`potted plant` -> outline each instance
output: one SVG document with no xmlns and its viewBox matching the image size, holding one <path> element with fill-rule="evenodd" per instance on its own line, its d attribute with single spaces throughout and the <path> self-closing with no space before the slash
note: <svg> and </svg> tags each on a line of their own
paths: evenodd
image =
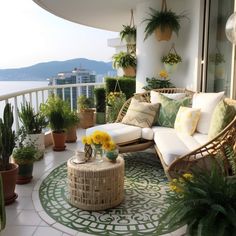
<svg viewBox="0 0 236 236">
<path fill-rule="evenodd" d="M 167 55 L 163 56 L 161 60 L 164 65 L 165 68 L 168 73 L 173 73 L 177 67 L 178 63 L 182 62 L 182 59 L 180 55 L 175 52 L 174 53 L 170 52 Z"/>
<path fill-rule="evenodd" d="M 95 88 L 94 91 L 95 97 L 96 113 L 96 123 L 99 124 L 104 124 L 105 122 L 105 118 L 106 118 L 105 114 L 106 106 L 106 92 L 105 88 Z"/>
<path fill-rule="evenodd" d="M 77 126 L 79 122 L 79 120 L 80 120 L 78 115 L 77 112 L 73 111 L 72 111 L 67 114 L 67 125 L 66 138 L 66 142 L 69 143 L 76 142 L 77 138 L 76 129 L 77 131 Z"/>
<path fill-rule="evenodd" d="M 236 209 L 236 183 L 235 179 L 227 178 L 221 170 L 215 166 L 213 167 L 211 172 L 200 170 L 193 171 L 193 175 L 188 173 L 177 179 L 173 179 L 169 187 L 175 192 L 168 193 L 166 200 L 168 206 L 164 213 L 159 220 L 159 224 L 157 228 L 157 235 L 161 235 L 164 230 L 172 230 L 187 224 L 187 235 L 196 236 L 194 235 L 203 236 L 233 235 L 236 231 L 236 226 L 234 221 Z"/>
<path fill-rule="evenodd" d="M 91 98 L 88 98 L 84 95 L 80 95 L 78 98 L 77 102 L 79 114 L 80 122 L 80 127 L 85 129 L 90 127 L 94 126 L 94 116 L 95 110 L 91 107 L 93 106 L 93 102 Z"/>
<path fill-rule="evenodd" d="M 32 180 L 33 166 L 33 162 L 37 160 L 36 158 L 38 150 L 35 146 L 35 145 L 29 138 L 26 142 L 26 135 L 27 137 L 26 131 L 23 127 L 19 132 L 18 137 L 18 145 L 13 151 L 12 156 L 14 160 L 15 163 L 18 164 L 19 167 L 16 184 L 24 184 L 28 183 Z"/>
<path fill-rule="evenodd" d="M 11 203 L 14 202 L 17 197 L 17 195 L 15 192 L 16 178 L 18 170 L 18 165 L 13 163 L 9 162 L 10 157 L 15 146 L 15 132 L 12 130 L 13 120 L 14 122 L 12 108 L 10 104 L 8 102 L 5 106 L 3 114 L 3 118 L 4 119 L 0 118 L 0 172 L 3 181 L 4 199 L 6 205 Z"/>
<path fill-rule="evenodd" d="M 142 88 L 148 91 L 153 89 L 166 88 L 173 88 L 175 87 L 170 81 L 168 78 L 169 77 L 168 73 L 164 70 L 163 70 L 158 74 L 158 78 L 153 77 L 151 78 L 146 78 L 147 85 Z"/>
<path fill-rule="evenodd" d="M 3 185 L 2 178 L 0 174 L 0 232 L 5 228 L 6 222 L 6 216 L 5 207 L 4 200 Z"/>
<path fill-rule="evenodd" d="M 49 125 L 52 131 L 53 145 L 53 150 L 56 151 L 64 151 L 66 146 L 65 145 L 66 135 L 65 130 L 67 127 L 67 114 L 69 114 L 70 110 L 68 103 L 64 101 L 60 98 L 57 96 L 54 95 L 50 96 L 45 104 L 41 104 L 40 108 L 43 115 L 44 114 L 47 118 L 49 122 Z"/>
<path fill-rule="evenodd" d="M 47 120 L 46 122 L 46 117 L 41 113 L 35 113 L 35 112 L 33 108 L 30 104 L 31 103 L 26 102 L 25 105 L 21 104 L 21 108 L 20 112 L 18 109 L 19 118 L 22 124 L 27 135 L 25 139 L 26 142 L 30 140 L 34 143 L 35 147 L 37 147 L 38 151 L 36 157 L 37 161 L 43 157 L 45 149 L 44 140 L 44 133 L 42 133 L 42 131 L 48 124 Z"/>
<path fill-rule="evenodd" d="M 136 26 L 127 25 L 123 25 L 123 28 L 121 32 L 120 30 L 120 36 L 122 41 L 125 40 L 127 44 L 132 44 L 132 45 L 136 44 Z"/>
<path fill-rule="evenodd" d="M 112 58 L 113 58 L 113 68 L 117 69 L 122 68 L 125 76 L 132 77 L 134 77 L 136 74 L 136 70 L 137 60 L 135 55 L 131 53 L 127 52 L 121 52 L 117 54 L 114 54 Z"/>
<path fill-rule="evenodd" d="M 145 36 L 144 40 L 145 40 L 151 35 L 155 32 L 156 39 L 159 41 L 165 40 L 166 41 L 170 40 L 173 30 L 178 36 L 178 33 L 180 29 L 180 22 L 181 18 L 185 17 L 185 15 L 178 15 L 174 12 L 170 10 L 167 10 L 167 8 L 161 10 L 161 11 L 150 8 L 149 18 L 148 18 L 143 21 L 148 23 L 147 24 L 145 28 Z"/>
</svg>

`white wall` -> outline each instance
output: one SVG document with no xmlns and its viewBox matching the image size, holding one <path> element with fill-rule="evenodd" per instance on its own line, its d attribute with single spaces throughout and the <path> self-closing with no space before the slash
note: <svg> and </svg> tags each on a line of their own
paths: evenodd
<svg viewBox="0 0 236 236">
<path fill-rule="evenodd" d="M 178 38 L 174 32 L 171 39 L 169 42 L 164 41 L 158 42 L 153 34 L 144 42 L 144 31 L 146 23 L 141 22 L 147 17 L 148 17 L 149 7 L 157 9 L 161 9 L 161 0 L 152 0 L 137 5 L 136 13 L 137 25 L 137 50 L 138 64 L 136 82 L 137 80 L 136 91 L 138 92 L 142 91 L 142 87 L 146 84 L 146 77 L 156 77 L 159 71 L 164 68 L 161 59 L 162 56 L 167 54 L 172 44 L 175 43 L 175 47 L 177 51 L 181 56 L 183 61 L 172 75 L 171 78 L 171 82 L 175 84 L 176 87 L 185 87 L 194 90 L 199 90 L 201 55 L 202 47 L 201 49 L 202 41 L 202 23 L 203 19 L 202 14 L 203 10 L 203 0 L 168 0 L 167 3 L 168 9 L 171 9 L 178 14 L 184 13 L 185 11 L 189 19 L 182 19 Z"/>
</svg>

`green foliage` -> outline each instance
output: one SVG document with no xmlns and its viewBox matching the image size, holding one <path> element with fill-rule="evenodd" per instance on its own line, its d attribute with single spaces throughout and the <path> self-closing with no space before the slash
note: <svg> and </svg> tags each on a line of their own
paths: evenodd
<svg viewBox="0 0 236 236">
<path fill-rule="evenodd" d="M 41 109 L 42 114 L 46 116 L 49 122 L 50 128 L 54 131 L 59 133 L 64 131 L 68 126 L 67 119 L 68 121 L 68 114 L 71 112 L 70 107 L 68 103 L 64 101 L 60 98 L 54 95 L 53 95 L 51 96 L 50 96 L 45 104 L 41 104 L 40 111 Z"/>
<path fill-rule="evenodd" d="M 127 25 L 123 25 L 123 29 L 124 30 L 120 31 L 120 35 L 122 42 L 125 38 L 128 43 L 128 40 L 127 39 L 131 37 L 133 37 L 134 41 L 136 41 L 136 27 L 134 26 Z"/>
<path fill-rule="evenodd" d="M 21 104 L 21 111 L 18 111 L 19 116 L 20 120 L 25 128 L 27 134 L 37 134 L 41 133 L 43 128 L 45 128 L 48 124 L 48 123 L 45 118 L 46 117 L 41 114 L 43 113 L 35 113 L 34 109 L 33 108 L 30 104 L 27 101 L 25 105 Z"/>
<path fill-rule="evenodd" d="M 143 87 L 143 89 L 148 90 L 163 88 L 175 88 L 175 87 L 169 80 L 165 79 L 166 80 L 161 79 L 157 79 L 154 77 L 150 78 L 146 78 L 147 85 Z"/>
<path fill-rule="evenodd" d="M 136 90 L 136 81 L 134 78 L 128 77 L 119 77 L 115 78 L 107 77 L 105 79 L 105 84 L 106 92 L 107 96 L 110 92 L 120 92 L 120 90 L 125 94 L 126 95 L 126 99 L 128 99 L 131 97 L 132 97 Z M 116 87 L 117 80 L 118 79 L 120 87 L 120 88 L 117 86 Z"/>
<path fill-rule="evenodd" d="M 167 209 L 159 220 L 160 223 L 157 228 L 157 236 L 162 233 L 164 228 L 170 230 L 187 224 L 187 235 L 192 236 L 223 236 L 234 235 L 236 231 L 236 225 L 235 221 L 236 217 L 236 179 L 232 179 L 226 178 L 222 172 L 218 170 L 219 168 L 214 167 L 210 173 L 205 171 L 193 171 L 194 175 L 193 179 L 188 179 L 182 178 L 181 185 L 178 182 L 176 183 L 180 190 L 175 193 L 169 193 L 165 202 L 170 206 Z"/>
<path fill-rule="evenodd" d="M 74 127 L 74 126 L 78 124 L 80 120 L 78 114 L 77 115 L 76 111 L 70 111 L 67 115 L 66 119 L 67 127 L 68 128 Z"/>
<path fill-rule="evenodd" d="M 137 60 L 135 55 L 131 53 L 125 52 L 119 52 L 121 53 L 114 54 L 112 58 L 113 60 L 113 68 L 117 69 L 120 68 L 126 68 L 130 66 L 132 67 L 136 67 L 137 63 Z"/>
<path fill-rule="evenodd" d="M 93 102 L 92 98 L 88 98 L 84 95 L 80 95 L 77 100 L 78 109 L 80 110 L 89 109 L 87 108 L 92 108 L 93 106 Z"/>
<path fill-rule="evenodd" d="M 214 54 L 211 54 L 209 57 L 210 62 L 211 62 L 216 65 L 218 65 L 222 63 L 225 63 L 224 55 L 219 52 Z"/>
<path fill-rule="evenodd" d="M 6 218 L 5 205 L 4 200 L 3 187 L 2 178 L 0 174 L 0 231 L 4 229 L 6 224 Z"/>
<path fill-rule="evenodd" d="M 9 103 L 8 102 L 5 106 L 3 114 L 3 118 L 4 119 L 0 118 L 0 159 L 1 163 L 0 168 L 2 170 L 7 170 L 9 165 L 9 159 L 15 146 L 15 133 L 12 129 L 13 121 L 13 109 Z"/>
<path fill-rule="evenodd" d="M 106 106 L 106 92 L 105 88 L 95 88 L 94 91 L 95 96 L 95 100 L 96 108 L 97 112 L 105 112 Z"/>
<path fill-rule="evenodd" d="M 172 65 L 175 64 L 180 63 L 182 60 L 182 58 L 180 57 L 181 56 L 175 53 L 168 53 L 167 55 L 162 57 L 161 61 L 164 63 Z"/>
<path fill-rule="evenodd" d="M 148 23 L 147 24 L 144 33 L 145 31 L 145 36 L 144 40 L 145 40 L 159 27 L 163 32 L 165 27 L 168 27 L 178 35 L 178 33 L 180 29 L 180 19 L 187 16 L 183 15 L 178 15 L 170 10 L 164 11 L 159 11 L 152 8 L 150 8 L 149 18 L 148 18 L 143 21 Z"/>
</svg>

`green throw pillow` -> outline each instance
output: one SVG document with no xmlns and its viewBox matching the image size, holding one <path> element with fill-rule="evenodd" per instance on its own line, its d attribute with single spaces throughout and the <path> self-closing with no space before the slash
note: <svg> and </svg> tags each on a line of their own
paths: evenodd
<svg viewBox="0 0 236 236">
<path fill-rule="evenodd" d="M 191 102 L 191 98 L 187 97 L 182 99 L 177 100 L 171 99 L 161 94 L 158 94 L 158 101 L 161 105 L 158 118 L 157 117 L 157 121 L 156 125 L 167 127 L 174 128 L 174 124 L 175 122 L 176 116 L 181 105 L 182 106 L 186 107 L 190 106 Z"/>
<path fill-rule="evenodd" d="M 210 126 L 208 134 L 208 138 L 211 139 L 212 139 L 218 135 L 233 119 L 236 114 L 236 111 L 234 107 L 230 105 L 229 105 L 223 100 L 221 100 L 216 106 L 212 115 Z"/>
</svg>

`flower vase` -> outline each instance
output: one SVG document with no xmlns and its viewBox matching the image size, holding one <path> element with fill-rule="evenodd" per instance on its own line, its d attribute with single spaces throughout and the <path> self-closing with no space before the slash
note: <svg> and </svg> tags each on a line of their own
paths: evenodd
<svg viewBox="0 0 236 236">
<path fill-rule="evenodd" d="M 107 151 L 106 154 L 107 159 L 112 162 L 116 162 L 116 160 L 119 154 L 119 150 L 117 148 L 111 151 Z"/>
<path fill-rule="evenodd" d="M 98 146 L 99 145 L 93 147 L 93 159 L 97 162 L 101 162 L 103 161 L 104 151 L 100 145 Z"/>
<path fill-rule="evenodd" d="M 92 157 L 92 153 L 93 151 L 91 145 L 87 144 L 84 145 L 84 149 L 85 157 L 86 161 L 89 161 Z"/>
</svg>

